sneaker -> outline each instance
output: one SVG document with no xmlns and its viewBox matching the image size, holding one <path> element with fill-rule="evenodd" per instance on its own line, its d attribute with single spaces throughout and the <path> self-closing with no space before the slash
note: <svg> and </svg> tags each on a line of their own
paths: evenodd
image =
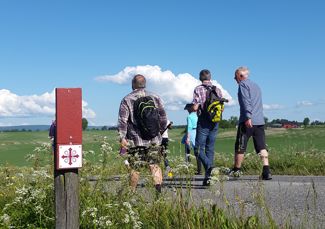
<svg viewBox="0 0 325 229">
<path fill-rule="evenodd" d="M 239 177 L 243 176 L 243 174 L 241 170 L 234 171 L 236 170 L 231 169 L 228 174 L 230 176 L 235 178 L 239 178 Z"/>
<path fill-rule="evenodd" d="M 272 180 L 272 178 L 271 173 L 262 173 L 261 178 L 262 176 L 262 180 Z"/>
</svg>

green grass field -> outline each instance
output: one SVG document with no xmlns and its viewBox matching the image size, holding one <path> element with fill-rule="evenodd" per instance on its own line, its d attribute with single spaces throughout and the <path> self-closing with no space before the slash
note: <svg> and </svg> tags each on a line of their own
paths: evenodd
<svg viewBox="0 0 325 229">
<path fill-rule="evenodd" d="M 268 145 L 270 153 L 271 165 L 277 174 L 286 174 L 316 175 L 325 174 L 325 170 L 322 165 L 325 159 L 325 127 L 317 127 L 319 128 L 295 129 L 290 130 L 280 129 L 268 129 L 266 132 Z M 0 165 L 21 166 L 29 166 L 31 165 L 26 159 L 26 155 L 33 153 L 33 149 L 43 143 L 49 143 L 47 132 L 2 132 L 0 135 Z M 232 164 L 233 152 L 236 130 L 220 130 L 217 139 L 215 149 L 216 153 L 216 164 L 219 166 L 226 166 L 230 167 Z M 99 152 L 102 139 L 106 135 L 114 150 L 118 153 L 117 131 L 85 131 L 83 135 L 83 143 L 84 150 L 92 150 L 96 153 Z M 180 142 L 184 131 L 180 129 L 170 130 L 170 153 L 169 157 L 184 156 L 184 147 Z M 259 169 L 258 157 L 254 154 L 252 140 L 249 145 L 248 154 L 248 158 L 243 169 L 251 173 L 255 172 Z"/>
</svg>

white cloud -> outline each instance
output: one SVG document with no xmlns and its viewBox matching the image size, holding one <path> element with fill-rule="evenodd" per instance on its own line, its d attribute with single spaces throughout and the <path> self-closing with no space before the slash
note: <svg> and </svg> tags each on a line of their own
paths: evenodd
<svg viewBox="0 0 325 229">
<path fill-rule="evenodd" d="M 172 72 L 168 70 L 164 71 L 158 66 L 145 65 L 145 66 L 126 67 L 118 73 L 113 75 L 108 75 L 97 77 L 96 80 L 100 82 L 110 82 L 118 84 L 130 84 L 132 79 L 135 74 L 142 74 L 146 77 L 147 81 L 147 89 L 156 93 L 161 96 L 165 103 L 166 108 L 169 110 L 178 110 L 183 108 L 184 104 L 192 101 L 193 95 L 193 91 L 196 86 L 200 84 L 200 81 L 188 73 L 183 73 L 176 75 Z M 212 82 L 219 87 L 222 91 L 224 97 L 230 101 L 227 105 L 235 105 L 236 103 L 231 96 L 216 80 Z"/>
<path fill-rule="evenodd" d="M 266 110 L 278 110 L 284 108 L 282 105 L 278 104 L 263 104 L 263 108 Z"/>
<path fill-rule="evenodd" d="M 83 117 L 87 118 L 91 118 L 91 119 L 96 117 L 96 114 L 92 109 L 88 108 L 88 104 L 87 102 L 83 100 L 82 103 L 82 105 Z M 95 124 L 94 123 L 90 121 L 91 124 Z"/>
<path fill-rule="evenodd" d="M 298 101 L 296 105 L 298 106 L 296 107 L 302 107 L 315 105 L 313 103 L 309 101 L 304 100 L 302 101 Z"/>
<path fill-rule="evenodd" d="M 13 124 L 11 123 L 6 123 L 0 122 L 0 127 L 13 126 Z"/>
<path fill-rule="evenodd" d="M 22 96 L 15 94 L 10 91 L 6 89 L 0 89 L 0 117 L 22 117 L 45 116 L 53 116 L 55 113 L 55 89 L 51 92 L 46 92 L 40 95 L 34 95 Z M 96 114 L 93 110 L 89 108 L 87 102 L 83 101 L 82 104 L 83 112 L 83 116 L 87 118 L 95 118 Z"/>
</svg>

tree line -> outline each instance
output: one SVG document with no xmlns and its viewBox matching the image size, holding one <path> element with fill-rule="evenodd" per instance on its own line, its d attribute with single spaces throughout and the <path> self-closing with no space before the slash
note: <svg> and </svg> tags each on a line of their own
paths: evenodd
<svg viewBox="0 0 325 229">
<path fill-rule="evenodd" d="M 304 118 L 304 120 L 300 122 L 299 121 L 284 119 L 273 119 L 271 122 L 267 117 L 263 118 L 265 119 L 266 127 L 281 127 L 284 125 L 288 124 L 295 125 L 299 127 L 304 126 L 304 127 L 311 126 L 318 126 L 325 125 L 325 122 L 320 121 L 316 120 L 311 122 L 309 118 L 308 117 Z M 236 128 L 237 124 L 238 126 L 238 121 L 239 121 L 237 116 L 232 116 L 228 119 L 224 119 L 220 121 L 219 126 L 220 128 L 225 129 Z M 88 125 L 88 121 L 85 117 L 82 120 L 82 129 L 91 131 L 92 130 L 99 130 L 104 131 L 113 130 L 117 130 L 117 126 L 109 126 L 93 127 L 89 127 Z M 2 130 L 1 132 L 37 132 L 42 131 L 39 129 L 34 130 L 30 129 L 22 128 L 22 129 L 15 128 L 15 129 Z M 172 128 L 179 129 L 186 129 L 186 125 L 176 125 Z"/>
</svg>

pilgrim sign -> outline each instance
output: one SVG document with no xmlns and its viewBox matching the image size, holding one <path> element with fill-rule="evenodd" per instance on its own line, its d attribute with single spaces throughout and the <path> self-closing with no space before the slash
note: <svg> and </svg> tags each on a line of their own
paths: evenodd
<svg viewBox="0 0 325 229">
<path fill-rule="evenodd" d="M 54 162 L 55 164 L 54 178 L 55 194 L 55 208 L 56 212 L 55 219 L 55 228 L 60 229 L 79 229 L 79 183 L 78 168 L 82 168 L 82 93 L 81 88 L 56 88 L 56 141 Z"/>
<path fill-rule="evenodd" d="M 60 170 L 63 169 L 82 168 L 82 107 L 81 88 L 58 88 L 56 96 L 56 112 L 57 134 L 56 169 Z"/>
</svg>

